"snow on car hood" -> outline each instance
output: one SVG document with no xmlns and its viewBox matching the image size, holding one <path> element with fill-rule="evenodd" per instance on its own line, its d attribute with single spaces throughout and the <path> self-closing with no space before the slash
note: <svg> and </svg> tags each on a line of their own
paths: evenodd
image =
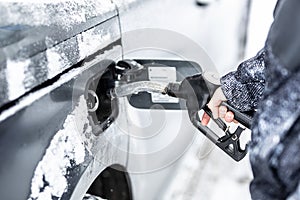
<svg viewBox="0 0 300 200">
<path fill-rule="evenodd" d="M 60 25 L 65 28 L 70 28 L 72 25 L 84 22 L 89 19 L 106 13 L 115 9 L 114 4 L 109 0 L 56 0 L 52 1 L 48 0 L 37 1 L 26 1 L 16 0 L 10 1 L 0 2 L 0 11 L 1 15 L 0 22 L 0 26 L 17 25 L 21 24 L 31 26 L 41 26 Z"/>
<path fill-rule="evenodd" d="M 0 106 L 11 101 L 15 100 L 33 88 L 56 76 L 85 58 L 95 53 L 120 38 L 119 24 L 115 16 L 116 15 L 115 6 L 110 0 L 92 0 L 56 1 L 52 2 L 43 0 L 38 2 L 26 1 L 22 2 L 20 1 L 14 2 L 10 1 L 0 2 L 0 82 L 2 86 L 0 89 Z"/>
</svg>

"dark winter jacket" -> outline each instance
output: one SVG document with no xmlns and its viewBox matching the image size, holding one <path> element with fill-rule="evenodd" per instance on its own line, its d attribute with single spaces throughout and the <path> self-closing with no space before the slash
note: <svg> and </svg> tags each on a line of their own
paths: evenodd
<svg viewBox="0 0 300 200">
<path fill-rule="evenodd" d="M 254 57 L 240 64 L 237 70 L 226 75 L 221 79 L 222 89 L 230 104 L 238 109 L 242 111 L 257 109 L 252 126 L 252 139 L 250 153 L 250 157 L 254 178 L 251 184 L 250 189 L 252 198 L 256 200 L 279 200 L 283 199 L 294 200 L 300 200 L 300 0 L 281 0 L 277 4 L 274 14 L 274 21 L 270 29 L 264 48 Z"/>
</svg>

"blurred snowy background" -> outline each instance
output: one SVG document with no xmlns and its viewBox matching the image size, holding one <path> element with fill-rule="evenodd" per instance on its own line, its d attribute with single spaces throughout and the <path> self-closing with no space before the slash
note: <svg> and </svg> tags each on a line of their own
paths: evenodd
<svg viewBox="0 0 300 200">
<path fill-rule="evenodd" d="M 181 199 L 228 200 L 226 199 L 235 200 L 250 200 L 249 185 L 252 178 L 251 169 L 248 156 L 238 163 L 232 160 L 216 147 L 215 147 L 209 142 L 204 142 L 200 140 L 196 140 L 192 146 L 182 159 L 182 162 L 184 166 L 177 174 L 173 182 L 168 189 L 170 192 L 166 195 L 165 199 Z M 277 0 L 268 0 L 264 1 L 254 0 L 251 3 L 250 17 L 249 22 L 247 44 L 245 55 L 245 59 L 253 56 L 263 47 L 268 31 L 273 19 L 273 10 Z"/>
</svg>

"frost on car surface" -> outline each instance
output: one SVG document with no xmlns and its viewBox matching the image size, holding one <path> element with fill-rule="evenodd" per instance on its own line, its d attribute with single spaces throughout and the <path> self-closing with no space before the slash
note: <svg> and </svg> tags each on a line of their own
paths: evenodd
<svg viewBox="0 0 300 200">
<path fill-rule="evenodd" d="M 0 107 L 9 102 L 18 98 L 33 88 L 58 75 L 83 59 L 101 49 L 113 41 L 119 39 L 118 21 L 114 18 L 116 13 L 114 4 L 109 0 L 100 1 L 96 0 L 78 0 L 72 1 L 68 1 L 12 2 L 0 2 L 0 9 L 0 83 L 2 87 L 0 89 Z M 107 21 L 116 20 L 115 24 Z"/>
<path fill-rule="evenodd" d="M 91 161 L 90 151 L 94 155 L 103 144 L 107 143 L 102 138 L 98 137 L 102 143 L 98 145 L 96 138 L 91 132 L 91 128 L 88 123 L 88 117 L 86 101 L 83 97 L 86 85 L 88 81 L 86 77 L 103 72 L 106 66 L 97 64 L 104 59 L 111 59 L 121 54 L 121 49 L 120 45 L 116 44 L 114 46 L 95 56 L 94 60 L 84 62 L 81 67 L 75 68 L 60 76 L 59 79 L 52 84 L 29 94 L 20 99 L 14 106 L 2 112 L 0 116 L 0 128 L 1 132 L 0 137 L 0 152 L 3 152 L 3 161 L 0 167 L 0 174 L 2 187 L 0 191 L 2 199 L 26 199 L 32 197 L 40 197 L 59 196 L 63 199 L 68 199 L 74 193 L 74 187 L 83 188 L 82 184 L 78 183 L 80 178 L 86 167 Z M 116 137 L 116 134 L 106 133 L 111 137 Z M 93 145 L 97 145 L 98 149 L 92 151 Z M 94 175 L 90 180 L 94 180 L 97 174 Z M 115 163 L 112 156 L 108 157 Z M 80 191 L 78 196 L 82 195 L 82 191 Z M 99 173 L 98 168 L 94 173 Z M 19 192 L 14 192 L 17 187 Z M 58 180 L 61 184 L 56 185 Z M 109 150 L 105 146 L 104 150 Z M 102 151 L 104 155 L 107 151 Z M 64 184 L 67 180 L 67 186 Z M 87 182 L 87 185 L 92 183 Z"/>
<path fill-rule="evenodd" d="M 73 0 L 47 1 L 43 0 L 38 2 L 30 1 L 20 1 L 2 2 L 0 8 L 1 14 L 0 25 L 3 26 L 15 25 L 42 26 L 46 26 L 55 25 L 62 26 L 66 29 L 70 29 L 73 25 L 87 21 L 94 17 L 104 16 L 107 15 L 107 12 L 114 10 L 114 6 L 111 1 L 104 0 L 100 1 L 94 0 Z"/>
<path fill-rule="evenodd" d="M 85 156 L 85 148 L 80 135 L 75 133 L 87 134 L 85 133 L 92 132 L 88 125 L 89 122 L 87 116 L 86 102 L 83 96 L 81 96 L 78 104 L 74 109 L 67 117 L 63 125 L 63 128 L 56 133 L 52 139 L 50 144 L 42 160 L 38 164 L 33 176 L 31 184 L 31 194 L 29 199 L 51 199 L 54 197 L 58 198 L 62 196 L 64 192 L 66 192 L 68 188 L 68 183 L 67 179 L 68 175 L 68 169 L 84 162 Z M 81 119 L 83 120 L 75 120 L 75 117 Z"/>
</svg>

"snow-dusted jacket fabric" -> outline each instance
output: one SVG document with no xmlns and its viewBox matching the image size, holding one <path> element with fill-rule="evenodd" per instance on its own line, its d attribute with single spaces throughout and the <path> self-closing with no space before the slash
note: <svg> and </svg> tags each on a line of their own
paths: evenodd
<svg viewBox="0 0 300 200">
<path fill-rule="evenodd" d="M 241 111 L 250 111 L 256 108 L 262 96 L 265 86 L 265 72 L 264 74 L 265 66 L 265 59 L 266 53 L 264 49 L 263 49 L 254 57 L 241 63 L 236 71 L 228 73 L 228 74 L 221 78 L 221 84 L 222 90 L 225 95 L 227 99 L 229 104 L 233 105 L 236 108 Z"/>
<path fill-rule="evenodd" d="M 251 184 L 250 188 L 252 199 L 257 200 L 280 200 L 284 199 L 293 200 L 300 200 L 300 38 L 300 0 L 281 0 L 277 5 L 274 21 L 272 25 L 264 48 L 254 57 L 240 64 L 237 70 L 228 74 L 221 78 L 222 89 L 228 100 L 229 104 L 243 111 L 257 109 L 252 125 L 252 139 L 250 147 L 250 157 L 254 178 Z M 294 33 L 288 33 L 289 30 Z"/>
</svg>

